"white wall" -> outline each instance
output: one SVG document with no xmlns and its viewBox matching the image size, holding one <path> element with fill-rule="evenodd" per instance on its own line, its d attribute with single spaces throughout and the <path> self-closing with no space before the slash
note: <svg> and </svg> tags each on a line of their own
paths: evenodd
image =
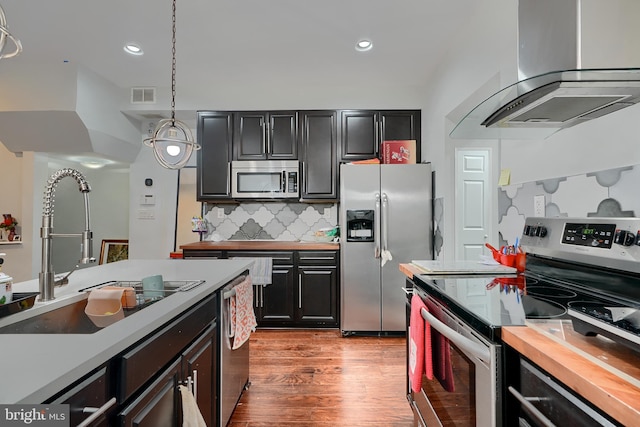
<svg viewBox="0 0 640 427">
<path fill-rule="evenodd" d="M 178 178 L 178 171 L 165 169 L 157 163 L 151 149 L 145 146 L 139 153 L 135 163 L 131 165 L 129 186 L 130 194 L 129 238 L 130 242 L 129 253 L 130 259 L 168 259 L 174 244 Z M 155 205 L 142 205 L 139 198 L 144 195 L 153 195 L 155 199 Z M 153 212 L 154 219 L 139 219 L 139 211 Z M 145 178 L 150 178 L 154 181 L 151 187 L 145 186 Z M 190 161 L 195 161 L 195 154 Z"/>
<path fill-rule="evenodd" d="M 509 0 L 482 0 L 477 3 L 477 10 L 470 21 L 462 27 L 456 40 L 452 41 L 448 56 L 441 61 L 437 75 L 429 81 L 422 113 L 422 142 L 423 158 L 433 163 L 435 174 L 436 187 L 435 198 L 442 198 L 444 211 L 442 232 L 444 239 L 442 258 L 452 259 L 454 255 L 455 221 L 455 191 L 454 180 L 456 147 L 490 148 L 494 154 L 494 179 L 497 186 L 499 168 L 500 142 L 496 140 L 453 140 L 448 135 L 461 117 L 481 101 L 505 85 L 514 82 L 517 76 L 516 61 L 517 46 L 516 37 L 517 2 Z M 497 195 L 493 194 L 492 204 L 497 208 Z M 497 218 L 492 229 L 497 230 Z"/>
</svg>

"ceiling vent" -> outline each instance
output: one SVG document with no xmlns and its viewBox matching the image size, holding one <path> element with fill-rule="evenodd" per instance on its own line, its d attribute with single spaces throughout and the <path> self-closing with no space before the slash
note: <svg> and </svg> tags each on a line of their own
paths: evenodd
<svg viewBox="0 0 640 427">
<path fill-rule="evenodd" d="M 131 104 L 156 104 L 156 87 L 132 87 L 131 90 Z"/>
</svg>

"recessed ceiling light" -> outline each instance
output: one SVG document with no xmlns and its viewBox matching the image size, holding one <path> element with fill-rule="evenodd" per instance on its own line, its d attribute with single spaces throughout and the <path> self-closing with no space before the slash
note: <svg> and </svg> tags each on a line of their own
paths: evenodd
<svg viewBox="0 0 640 427">
<path fill-rule="evenodd" d="M 367 51 L 371 49 L 372 47 L 372 43 L 371 41 L 366 39 L 362 39 L 357 42 L 355 47 L 357 51 Z"/>
<path fill-rule="evenodd" d="M 134 43 L 126 43 L 124 47 L 124 51 L 132 55 L 134 55 L 139 56 L 144 54 L 143 50 L 142 49 L 138 44 Z"/>
</svg>

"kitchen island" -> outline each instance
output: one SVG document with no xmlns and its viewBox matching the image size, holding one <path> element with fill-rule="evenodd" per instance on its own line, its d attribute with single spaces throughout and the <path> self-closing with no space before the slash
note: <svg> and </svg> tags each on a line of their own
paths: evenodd
<svg viewBox="0 0 640 427">
<path fill-rule="evenodd" d="M 112 280 L 119 281 L 135 281 L 151 275 L 162 274 L 164 281 L 205 280 L 204 284 L 184 292 L 177 292 L 93 334 L 0 334 L 1 343 L 0 362 L 3 367 L 3 376 L 0 388 L 0 404 L 25 403 L 34 404 L 43 402 L 157 330 L 171 320 L 213 294 L 230 281 L 248 269 L 251 264 L 248 260 L 202 260 L 130 260 L 91 267 L 74 272 L 69 278 L 69 283 L 55 289 L 55 301 L 35 304 L 31 309 L 0 319 L 0 327 L 31 316 L 37 312 L 45 311 L 52 306 L 64 305 L 68 301 L 84 298 L 86 294 L 77 292 L 83 288 Z M 38 291 L 38 280 L 14 284 L 14 292 Z"/>
</svg>

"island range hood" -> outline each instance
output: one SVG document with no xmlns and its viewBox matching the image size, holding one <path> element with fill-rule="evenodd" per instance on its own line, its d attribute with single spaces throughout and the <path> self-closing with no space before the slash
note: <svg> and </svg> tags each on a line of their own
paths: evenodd
<svg viewBox="0 0 640 427">
<path fill-rule="evenodd" d="M 615 0 L 604 2 L 593 0 L 518 0 L 518 82 L 501 90 L 481 103 L 463 118 L 450 134 L 451 138 L 468 139 L 543 139 L 558 131 L 605 115 L 633 105 L 640 101 L 640 61 L 637 47 L 628 44 L 630 40 L 640 40 L 637 25 L 624 25 L 625 17 L 640 16 L 640 2 L 633 0 Z"/>
</svg>

